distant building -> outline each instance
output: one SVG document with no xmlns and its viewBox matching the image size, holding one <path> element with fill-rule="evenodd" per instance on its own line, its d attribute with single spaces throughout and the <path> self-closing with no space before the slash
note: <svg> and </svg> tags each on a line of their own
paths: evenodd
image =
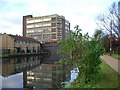
<svg viewBox="0 0 120 90">
<path fill-rule="evenodd" d="M 34 17 L 31 15 L 23 16 L 23 35 L 24 37 L 28 37 L 33 38 L 41 42 L 43 41 L 46 42 L 54 42 L 62 40 L 69 34 L 70 28 L 70 24 L 68 20 L 66 20 L 64 16 L 56 15 L 58 14 L 52 14 L 54 15 L 50 15 L 44 16 Z"/>
<path fill-rule="evenodd" d="M 33 53 L 40 52 L 40 42 L 34 39 L 26 37 L 24 37 L 16 35 L 7 34 L 3 33 L 5 34 L 0 34 L 0 44 L 1 42 L 0 49 L 2 50 L 2 54 L 7 54 L 22 53 L 32 53 L 35 52 Z"/>
</svg>

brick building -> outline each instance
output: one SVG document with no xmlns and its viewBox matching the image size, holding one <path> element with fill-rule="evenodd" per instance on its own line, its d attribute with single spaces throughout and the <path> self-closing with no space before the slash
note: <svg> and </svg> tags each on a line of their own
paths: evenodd
<svg viewBox="0 0 120 90">
<path fill-rule="evenodd" d="M 40 42 L 39 42 L 36 40 L 31 38 L 19 36 L 18 35 L 4 34 L 6 33 L 0 35 L 0 44 L 1 42 L 0 49 L 2 50 L 2 54 L 7 54 L 22 53 L 35 53 L 40 52 Z"/>
</svg>

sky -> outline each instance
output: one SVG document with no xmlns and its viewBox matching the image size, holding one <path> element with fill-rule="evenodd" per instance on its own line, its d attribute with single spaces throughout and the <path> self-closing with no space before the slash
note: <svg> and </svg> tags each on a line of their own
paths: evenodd
<svg viewBox="0 0 120 90">
<path fill-rule="evenodd" d="M 77 25 L 79 25 L 80 29 L 82 29 L 83 33 L 84 33 L 88 32 L 90 36 L 92 36 L 94 32 L 97 27 L 96 22 L 96 17 L 102 13 L 105 13 L 108 9 L 108 8 L 113 2 L 117 2 L 120 0 L 0 0 L 0 33 L 4 33 L 16 35 L 16 34 L 21 35 L 22 35 L 22 22 L 23 16 L 28 15 L 33 15 L 33 17 L 48 15 L 55 14 L 61 15 L 65 16 L 65 17 L 71 24 L 71 30 L 74 30 L 74 26 Z"/>
</svg>

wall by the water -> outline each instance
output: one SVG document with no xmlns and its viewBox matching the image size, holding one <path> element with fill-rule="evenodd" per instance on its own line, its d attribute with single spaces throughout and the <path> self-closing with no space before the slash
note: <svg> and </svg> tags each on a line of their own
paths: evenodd
<svg viewBox="0 0 120 90">
<path fill-rule="evenodd" d="M 46 43 L 41 45 L 43 51 L 48 52 L 49 52 L 49 54 L 44 56 L 42 57 L 44 57 L 42 61 L 44 64 L 44 62 L 47 63 L 52 63 L 59 60 L 63 58 L 59 53 L 58 55 L 59 49 L 60 51 L 60 46 L 56 43 Z M 48 59 L 48 57 L 49 57 L 49 58 Z"/>
</svg>

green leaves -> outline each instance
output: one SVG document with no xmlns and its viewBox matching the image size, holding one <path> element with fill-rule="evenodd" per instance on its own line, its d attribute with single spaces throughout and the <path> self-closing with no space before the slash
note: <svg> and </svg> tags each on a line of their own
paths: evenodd
<svg viewBox="0 0 120 90">
<path fill-rule="evenodd" d="M 81 31 L 83 30 L 79 29 L 79 25 L 75 26 L 75 31 L 71 31 L 69 36 L 64 40 L 58 43 L 62 47 L 61 54 L 68 56 L 70 57 L 66 57 L 66 60 L 70 60 L 67 62 L 71 62 L 70 63 L 75 65 L 78 66 L 79 70 L 81 73 L 80 72 L 81 77 L 83 77 L 84 78 L 83 83 L 87 83 L 86 84 L 90 83 L 95 80 L 96 80 L 99 72 L 100 68 L 99 66 L 101 62 L 99 57 L 101 56 L 99 55 L 103 55 L 105 51 L 104 50 L 102 43 L 98 40 L 97 40 L 94 38 L 90 38 L 87 32 L 85 35 L 82 35 Z"/>
</svg>

